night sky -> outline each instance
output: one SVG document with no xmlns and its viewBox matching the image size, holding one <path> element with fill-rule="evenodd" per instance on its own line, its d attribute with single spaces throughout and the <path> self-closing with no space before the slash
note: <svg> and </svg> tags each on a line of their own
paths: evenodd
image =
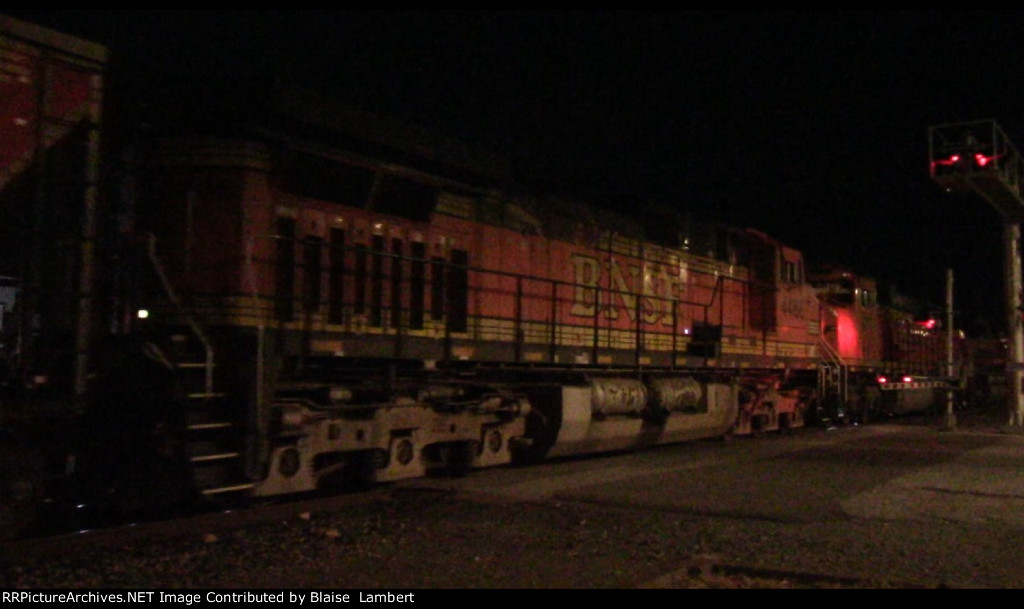
<svg viewBox="0 0 1024 609">
<path fill-rule="evenodd" d="M 942 303 L 946 268 L 954 269 L 959 325 L 973 328 L 977 316 L 1002 324 L 1000 219 L 984 200 L 947 196 L 928 177 L 927 129 L 933 125 L 994 118 L 1020 149 L 1024 142 L 1024 12 L 850 11 L 530 12 L 166 11 L 13 11 L 6 14 L 108 45 L 113 66 L 126 72 L 175 72 L 223 79 L 269 77 L 311 88 L 346 103 L 450 135 L 511 159 L 523 173 L 596 204 L 635 210 L 647 200 L 670 205 L 704 217 L 760 229 L 804 251 L 810 259 L 843 263 L 862 273 L 889 280 L 920 297 Z"/>
</svg>

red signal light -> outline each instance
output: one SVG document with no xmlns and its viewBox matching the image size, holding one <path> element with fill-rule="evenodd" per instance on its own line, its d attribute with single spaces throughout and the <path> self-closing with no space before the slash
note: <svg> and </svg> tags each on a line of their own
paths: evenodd
<svg viewBox="0 0 1024 609">
<path fill-rule="evenodd" d="M 909 383 L 913 381 L 913 378 L 910 376 L 903 376 L 902 378 L 902 382 L 905 383 Z"/>
<path fill-rule="evenodd" d="M 974 155 L 974 159 L 977 166 L 983 168 L 987 166 L 995 161 L 997 157 L 995 156 L 988 156 L 978 153 Z"/>
<path fill-rule="evenodd" d="M 945 159 L 938 159 L 933 162 L 933 165 L 938 165 L 947 166 L 954 165 L 960 161 L 962 157 L 958 154 L 954 154 Z"/>
</svg>

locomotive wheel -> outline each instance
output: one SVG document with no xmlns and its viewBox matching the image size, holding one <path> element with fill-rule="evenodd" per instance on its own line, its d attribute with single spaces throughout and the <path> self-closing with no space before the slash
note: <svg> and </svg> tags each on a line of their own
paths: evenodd
<svg viewBox="0 0 1024 609">
<path fill-rule="evenodd" d="M 37 522 L 44 495 L 44 479 L 41 458 L 35 452 L 23 447 L 15 445 L 0 447 L 0 539 L 7 540 L 20 537 L 28 533 Z"/>
</svg>

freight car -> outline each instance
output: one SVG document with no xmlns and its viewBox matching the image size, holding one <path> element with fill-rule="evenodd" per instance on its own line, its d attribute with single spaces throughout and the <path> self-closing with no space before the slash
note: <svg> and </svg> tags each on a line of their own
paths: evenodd
<svg viewBox="0 0 1024 609">
<path fill-rule="evenodd" d="M 3 220 L 0 224 L 0 365 L 0 538 L 28 528 L 44 495 L 44 474 L 61 470 L 73 444 L 69 421 L 84 407 L 89 363 L 86 359 L 93 332 L 91 305 L 94 301 L 94 246 L 97 235 L 98 178 L 100 161 L 99 123 L 102 110 L 107 51 L 103 46 L 0 16 L 0 208 Z"/>
<path fill-rule="evenodd" d="M 98 88 L 63 137 L 37 141 L 5 166 L 4 208 L 25 210 L 1 262 L 19 286 L 8 344 L 16 344 L 3 411 L 24 413 L 4 426 L 21 448 L 1 454 L 0 535 L 24 530 L 42 493 L 120 517 L 152 516 L 206 504 L 374 483 L 587 453 L 636 449 L 665 443 L 790 429 L 841 415 L 854 392 L 889 391 L 861 371 L 912 372 L 895 363 L 911 353 L 922 358 L 916 381 L 949 384 L 923 360 L 939 355 L 933 350 L 877 350 L 889 315 L 861 295 L 847 302 L 846 276 L 808 278 L 802 253 L 760 231 L 697 221 L 676 209 L 643 204 L 632 214 L 615 213 L 518 185 L 500 160 L 455 142 L 285 90 L 246 96 L 241 110 L 232 98 L 207 99 L 191 113 L 182 91 L 166 96 L 186 121 L 146 117 L 147 129 L 111 137 L 103 173 L 98 166 Z M 38 49 L 79 49 L 82 44 L 2 18 L 4 41 L 30 59 Z M 100 87 L 104 52 L 94 50 L 84 83 Z M 70 162 L 80 180 L 58 182 L 47 168 Z M 44 234 L 46 216 L 63 216 L 59 235 Z M 864 320 L 859 346 L 851 351 L 847 331 Z M 66 91 L 54 86 L 31 99 L 59 99 Z M 228 122 L 214 107 L 225 102 L 233 108 Z M 37 110 L 25 124 L 50 115 Z"/>
</svg>

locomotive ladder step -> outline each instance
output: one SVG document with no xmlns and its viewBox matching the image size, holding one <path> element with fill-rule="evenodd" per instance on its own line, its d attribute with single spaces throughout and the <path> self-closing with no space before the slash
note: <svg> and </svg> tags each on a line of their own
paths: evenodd
<svg viewBox="0 0 1024 609">
<path fill-rule="evenodd" d="M 255 483 L 243 483 L 243 484 L 205 489 L 201 491 L 203 495 L 213 495 L 243 491 L 255 488 Z"/>
<path fill-rule="evenodd" d="M 235 424 L 231 422 L 213 422 L 209 423 L 193 424 L 188 426 L 188 431 L 204 431 L 235 428 Z"/>
<path fill-rule="evenodd" d="M 238 459 L 241 455 L 237 452 L 229 452 L 227 453 L 212 454 L 208 455 L 194 456 L 190 459 L 192 463 L 206 463 L 218 461 L 224 461 L 232 459 Z"/>
<path fill-rule="evenodd" d="M 189 393 L 187 397 L 190 399 L 206 399 L 221 398 L 226 397 L 227 394 L 222 392 L 215 392 L 209 393 L 201 392 L 199 393 Z"/>
</svg>

